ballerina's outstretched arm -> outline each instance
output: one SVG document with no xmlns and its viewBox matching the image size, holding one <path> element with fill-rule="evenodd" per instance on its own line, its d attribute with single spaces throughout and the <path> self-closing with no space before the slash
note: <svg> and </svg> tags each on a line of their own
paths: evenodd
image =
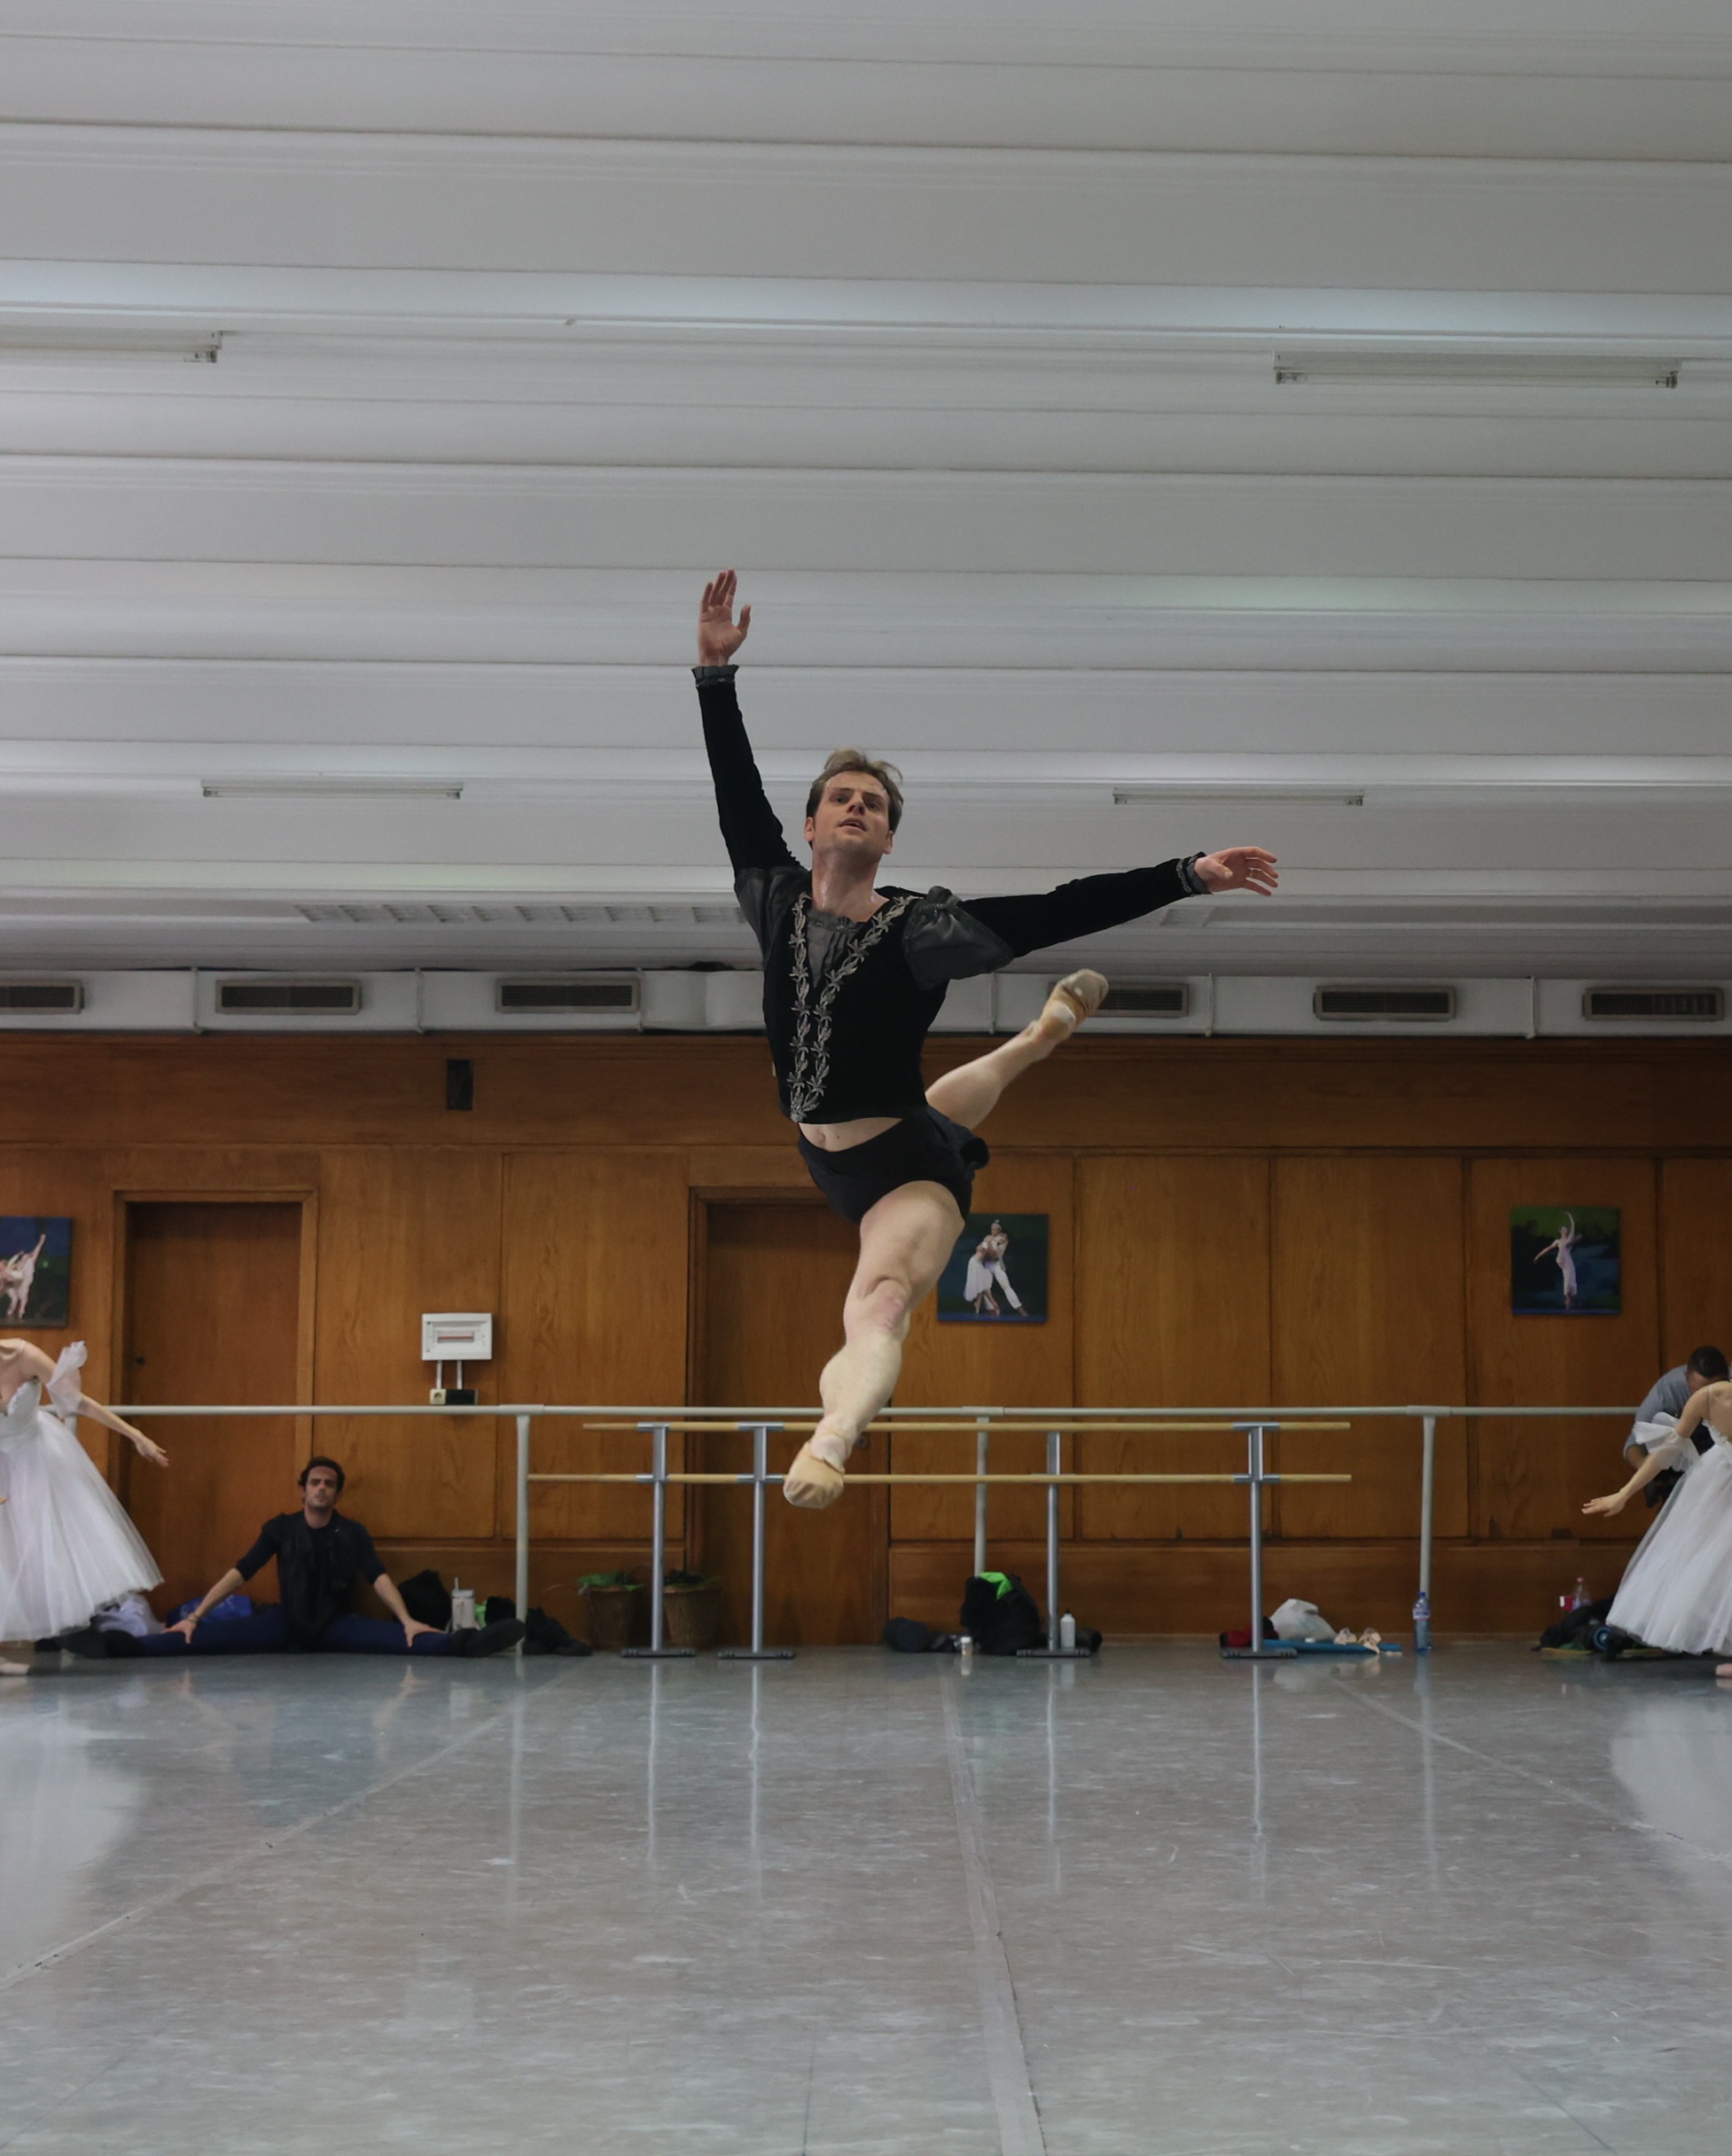
<svg viewBox="0 0 1732 2156">
<path fill-rule="evenodd" d="M 53 1389 L 54 1405 L 70 1416 L 87 1416 L 131 1441 L 141 1457 L 161 1467 L 168 1464 L 168 1454 L 144 1433 L 78 1387 L 76 1379 L 67 1378 Z M 60 1368 L 33 1343 L 21 1340 L 0 1341 L 0 1352 L 6 1352 L 27 1374 L 40 1379 L 47 1387 Z"/>
<path fill-rule="evenodd" d="M 1634 1496 L 1678 1459 L 1709 1409 L 1711 1392 L 1723 1388 L 1709 1387 L 1694 1393 L 1680 1415 L 1672 1437 L 1649 1453 L 1622 1488 L 1610 1496 L 1587 1500 L 1581 1508 L 1585 1515 L 1612 1517 Z"/>
</svg>

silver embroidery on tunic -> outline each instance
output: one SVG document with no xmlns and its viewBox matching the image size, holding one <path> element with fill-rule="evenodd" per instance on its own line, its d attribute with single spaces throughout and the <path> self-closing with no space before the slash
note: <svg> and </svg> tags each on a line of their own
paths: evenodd
<svg viewBox="0 0 1732 2156">
<path fill-rule="evenodd" d="M 802 892 L 794 903 L 791 931 L 794 994 L 793 1061 L 789 1081 L 790 1114 L 795 1121 L 816 1121 L 830 1073 L 830 1042 L 836 998 L 841 984 L 883 940 L 892 925 L 916 902 L 913 894 L 888 902 L 865 926 L 862 933 L 850 941 L 846 954 L 827 973 L 814 997 L 807 935 L 811 909 L 810 893 Z"/>
</svg>

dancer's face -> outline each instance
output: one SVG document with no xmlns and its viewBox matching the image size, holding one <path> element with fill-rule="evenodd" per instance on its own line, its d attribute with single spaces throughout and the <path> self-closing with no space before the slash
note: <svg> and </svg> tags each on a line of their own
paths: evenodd
<svg viewBox="0 0 1732 2156">
<path fill-rule="evenodd" d="M 854 770 L 839 772 L 828 782 L 814 815 L 806 819 L 805 838 L 815 852 L 875 861 L 890 852 L 893 842 L 889 823 L 889 801 L 883 788 L 869 772 Z"/>
<path fill-rule="evenodd" d="M 316 1468 L 308 1474 L 303 1488 L 305 1509 L 311 1513 L 329 1512 L 335 1505 L 339 1493 L 338 1479 L 329 1469 Z"/>
</svg>

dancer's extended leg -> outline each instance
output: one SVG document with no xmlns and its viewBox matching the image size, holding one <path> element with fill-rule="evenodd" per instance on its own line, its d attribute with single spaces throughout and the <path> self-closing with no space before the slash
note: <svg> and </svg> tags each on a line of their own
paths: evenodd
<svg viewBox="0 0 1732 2156">
<path fill-rule="evenodd" d="M 935 1286 L 964 1223 L 951 1193 L 937 1183 L 914 1182 L 891 1191 L 867 1212 L 861 1223 L 861 1258 L 844 1308 L 845 1345 L 825 1367 L 819 1384 L 823 1413 L 812 1439 L 801 1448 L 783 1481 L 783 1495 L 791 1503 L 807 1509 L 826 1508 L 842 1493 L 845 1463 L 857 1436 L 893 1396 L 912 1311 Z M 1051 1053 L 1099 1004 L 1109 985 L 1100 973 L 1085 970 L 1057 982 L 1039 1019 L 1005 1044 L 940 1077 L 925 1097 L 940 1113 L 971 1129 L 986 1117 L 1012 1079 Z"/>
<path fill-rule="evenodd" d="M 1086 968 L 1057 982 L 1039 1018 L 1003 1045 L 939 1077 L 925 1093 L 930 1106 L 970 1129 L 976 1128 L 995 1107 L 1005 1087 L 1026 1070 L 1047 1058 L 1069 1037 L 1080 1022 L 1097 1009 L 1109 987 L 1104 976 Z"/>
<path fill-rule="evenodd" d="M 890 1191 L 867 1212 L 861 1223 L 861 1254 L 844 1308 L 845 1343 L 825 1367 L 819 1382 L 823 1414 L 812 1439 L 802 1448 L 784 1480 L 783 1494 L 790 1504 L 819 1510 L 833 1502 L 844 1487 L 843 1465 L 857 1437 L 891 1397 L 901 1367 L 903 1346 L 913 1310 L 934 1287 L 964 1226 L 961 1213 L 952 1194 L 938 1183 L 913 1182 Z"/>
</svg>

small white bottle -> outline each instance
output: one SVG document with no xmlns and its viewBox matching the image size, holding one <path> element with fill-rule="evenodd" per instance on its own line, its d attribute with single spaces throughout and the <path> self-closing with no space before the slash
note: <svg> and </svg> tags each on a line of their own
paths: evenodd
<svg viewBox="0 0 1732 2156">
<path fill-rule="evenodd" d="M 965 1674 L 972 1670 L 975 1653 L 975 1641 L 970 1634 L 963 1633 L 958 1637 L 958 1650 L 961 1670 Z"/>
<path fill-rule="evenodd" d="M 1061 1615 L 1059 1623 L 1058 1640 L 1060 1650 L 1064 1652 L 1073 1652 L 1076 1645 L 1076 1624 L 1073 1613 L 1065 1610 Z"/>
</svg>

